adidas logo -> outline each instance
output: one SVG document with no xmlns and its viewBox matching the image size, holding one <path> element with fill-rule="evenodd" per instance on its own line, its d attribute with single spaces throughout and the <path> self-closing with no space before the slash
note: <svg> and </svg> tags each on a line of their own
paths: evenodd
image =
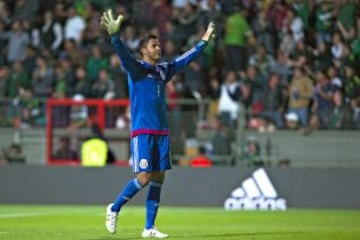
<svg viewBox="0 0 360 240">
<path fill-rule="evenodd" d="M 224 208 L 227 210 L 287 210 L 286 201 L 282 198 L 278 198 L 278 195 L 270 179 L 264 169 L 260 168 L 253 173 L 251 177 L 248 178 L 243 181 L 241 187 L 237 188 L 231 193 L 231 197 L 227 199 L 224 204 Z"/>
</svg>

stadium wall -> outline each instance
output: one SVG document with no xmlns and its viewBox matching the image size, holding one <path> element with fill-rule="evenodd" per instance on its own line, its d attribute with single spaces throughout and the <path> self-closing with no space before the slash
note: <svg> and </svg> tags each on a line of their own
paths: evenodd
<svg viewBox="0 0 360 240">
<path fill-rule="evenodd" d="M 289 159 L 293 167 L 297 167 L 306 168 L 310 167 L 323 168 L 360 168 L 360 150 L 359 145 L 360 131 L 317 131 L 308 136 L 304 136 L 296 131 L 283 130 L 270 133 L 260 133 L 252 131 L 245 131 L 245 138 L 253 137 L 258 140 L 264 150 L 268 139 L 270 139 L 272 144 L 272 158 L 275 159 L 272 165 L 276 165 L 278 160 Z M 26 164 L 33 165 L 42 165 L 46 163 L 46 137 L 44 129 L 27 129 L 19 131 L 18 138 L 23 148 L 23 152 L 26 153 Z M 120 130 L 108 130 L 105 135 L 110 139 L 116 139 L 116 141 L 110 144 L 119 159 L 128 159 L 128 133 Z M 14 129 L 0 128 L 0 149 L 9 146 L 15 139 L 16 132 Z M 200 141 L 208 141 L 212 135 L 212 131 L 204 131 L 197 134 Z M 119 141 L 119 137 L 125 139 L 125 141 Z"/>
<path fill-rule="evenodd" d="M 17 165 L 0 166 L 0 204 L 106 204 L 114 198 L 120 189 L 133 176 L 130 170 L 126 168 L 112 167 L 97 168 L 30 166 Z M 360 184 L 360 175 L 357 169 L 320 169 L 298 168 L 270 168 L 266 170 L 279 196 L 287 201 L 287 206 L 291 208 L 360 208 L 360 193 L 357 189 Z M 223 207 L 225 200 L 230 196 L 232 191 L 240 186 L 244 180 L 250 177 L 255 170 L 251 168 L 244 169 L 236 167 L 221 167 L 206 169 L 176 168 L 168 172 L 166 181 L 163 189 L 162 204 L 170 206 L 212 206 Z M 143 205 L 146 191 L 143 191 L 132 200 L 131 205 Z"/>
</svg>

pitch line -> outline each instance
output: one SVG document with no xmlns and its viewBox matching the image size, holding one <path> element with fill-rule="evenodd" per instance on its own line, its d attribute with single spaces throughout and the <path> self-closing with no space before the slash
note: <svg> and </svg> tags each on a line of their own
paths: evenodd
<svg viewBox="0 0 360 240">
<path fill-rule="evenodd" d="M 48 213 L 39 213 L 33 212 L 35 213 L 14 213 L 4 214 L 0 214 L 0 219 L 17 218 L 29 217 L 49 215 Z"/>
</svg>

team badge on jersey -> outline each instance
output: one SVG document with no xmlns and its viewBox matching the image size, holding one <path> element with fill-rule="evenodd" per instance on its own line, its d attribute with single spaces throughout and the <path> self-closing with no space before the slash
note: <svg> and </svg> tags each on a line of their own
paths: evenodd
<svg viewBox="0 0 360 240">
<path fill-rule="evenodd" d="M 139 165 L 140 168 L 144 169 L 148 167 L 148 163 L 147 159 L 141 159 Z"/>
</svg>

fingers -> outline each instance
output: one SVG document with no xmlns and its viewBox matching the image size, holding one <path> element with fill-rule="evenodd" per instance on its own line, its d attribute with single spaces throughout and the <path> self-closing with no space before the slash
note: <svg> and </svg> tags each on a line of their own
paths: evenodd
<svg viewBox="0 0 360 240">
<path fill-rule="evenodd" d="M 120 14 L 117 18 L 116 21 L 119 25 L 120 24 L 124 18 L 124 16 Z"/>
<path fill-rule="evenodd" d="M 108 22 L 106 18 L 103 16 L 101 18 L 100 24 L 102 28 L 106 28 L 108 26 Z"/>
<path fill-rule="evenodd" d="M 109 21 L 113 21 L 114 19 L 112 9 L 108 9 L 110 10 L 107 10 L 107 14 Z"/>
<path fill-rule="evenodd" d="M 215 25 L 213 21 L 212 21 L 208 24 L 208 28 L 206 29 L 213 31 L 215 29 Z"/>
<path fill-rule="evenodd" d="M 104 14 L 102 14 L 100 23 L 101 27 L 106 28 L 108 26 L 110 19 L 109 21 L 108 15 L 106 10 L 105 12 L 102 13 Z"/>
<path fill-rule="evenodd" d="M 120 25 L 124 18 L 124 16 L 120 14 L 120 16 L 119 14 L 116 20 L 116 23 Z"/>
</svg>

